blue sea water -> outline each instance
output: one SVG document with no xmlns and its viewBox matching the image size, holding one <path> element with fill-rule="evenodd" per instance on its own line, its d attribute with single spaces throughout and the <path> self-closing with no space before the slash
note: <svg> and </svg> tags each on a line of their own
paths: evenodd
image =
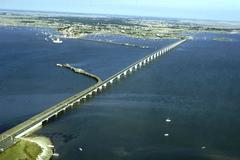
<svg viewBox="0 0 240 160">
<path fill-rule="evenodd" d="M 240 84 L 240 74 L 239 70 L 240 64 L 240 36 L 219 34 L 199 33 L 194 38 L 173 51 L 114 84 L 108 89 L 55 120 L 40 130 L 36 134 L 50 137 L 56 149 L 60 156 L 53 159 L 70 160 L 83 159 L 81 160 L 156 160 L 160 159 L 169 160 L 233 160 L 240 159 L 240 120 L 239 116 L 240 110 Z M 65 40 L 61 46 L 44 41 L 43 35 L 36 36 L 40 29 L 12 28 L 0 28 L 1 35 L 5 34 L 4 38 L 0 37 L 0 60 L 1 64 L 0 71 L 1 89 L 0 95 L 1 108 L 0 117 L 1 130 L 6 129 L 47 108 L 51 105 L 93 84 L 93 80 L 60 68 L 55 67 L 55 63 L 68 63 L 80 67 L 100 76 L 104 79 L 118 71 L 157 48 L 164 46 L 175 40 L 154 41 L 150 44 L 155 44 L 149 49 L 142 49 L 131 47 L 78 40 Z M 225 37 L 234 38 L 233 42 L 212 41 L 213 37 Z M 149 45 L 150 41 L 143 41 L 140 43 Z M 167 117 L 172 121 L 170 123 L 166 122 Z"/>
<path fill-rule="evenodd" d="M 75 109 L 49 125 L 38 132 L 38 134 L 50 137 L 55 145 L 56 151 L 61 155 L 56 159 L 113 160 L 127 159 L 132 160 L 157 160 L 161 159 L 168 160 L 230 160 L 240 159 L 240 141 L 239 137 L 240 127 L 240 120 L 239 116 L 240 110 L 240 87 L 239 83 L 240 77 L 239 66 L 240 64 L 239 45 L 240 35 L 227 35 L 203 33 L 196 35 L 195 39 L 189 41 L 173 51 L 169 55 L 162 57 L 134 73 L 114 84 L 108 89 Z M 213 41 L 212 38 L 222 36 L 236 39 L 232 42 L 227 42 Z M 168 118 L 172 121 L 170 123 L 166 122 Z M 79 151 L 79 147 L 83 149 L 83 151 Z"/>
<path fill-rule="evenodd" d="M 57 103 L 66 98 L 71 96 L 80 91 L 94 84 L 95 81 L 81 75 L 74 74 L 70 71 L 63 68 L 56 67 L 56 63 L 68 63 L 74 66 L 79 67 L 99 76 L 103 79 L 107 78 L 133 62 L 152 52 L 154 48 L 146 49 L 142 49 L 117 45 L 100 43 L 81 40 L 65 39 L 63 44 L 55 44 L 50 41 L 45 41 L 46 35 L 42 34 L 46 32 L 56 34 L 53 30 L 42 28 L 8 27 L 1 26 L 0 29 L 0 99 L 0 133 L 8 129 Z M 161 47 L 173 41 L 172 39 L 158 44 L 159 45 L 154 47 Z"/>
</svg>

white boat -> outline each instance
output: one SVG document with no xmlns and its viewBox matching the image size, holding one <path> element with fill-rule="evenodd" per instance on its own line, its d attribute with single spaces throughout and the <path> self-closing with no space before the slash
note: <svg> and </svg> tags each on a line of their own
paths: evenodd
<svg viewBox="0 0 240 160">
<path fill-rule="evenodd" d="M 202 146 L 201 149 L 206 149 L 206 147 L 204 146 Z"/>
<path fill-rule="evenodd" d="M 171 121 L 171 119 L 167 118 L 165 121 L 168 123 L 172 122 Z"/>
<path fill-rule="evenodd" d="M 53 43 L 59 43 L 57 44 L 62 43 L 63 43 L 62 39 L 61 41 L 60 38 L 55 38 L 57 39 L 52 39 Z"/>
<path fill-rule="evenodd" d="M 165 133 L 164 136 L 167 137 L 170 135 L 167 133 Z"/>
</svg>

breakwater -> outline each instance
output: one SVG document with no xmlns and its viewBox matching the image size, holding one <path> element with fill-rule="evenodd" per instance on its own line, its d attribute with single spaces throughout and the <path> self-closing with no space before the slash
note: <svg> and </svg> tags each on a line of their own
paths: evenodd
<svg viewBox="0 0 240 160">
<path fill-rule="evenodd" d="M 86 71 L 82 69 L 74 67 L 69 64 L 56 64 L 56 66 L 65 68 L 69 69 L 74 72 L 80 74 L 84 75 L 91 78 L 95 79 L 97 82 L 98 83 L 102 81 L 101 78 L 97 76 Z"/>
<path fill-rule="evenodd" d="M 139 69 L 143 66 L 158 58 L 163 55 L 164 55 L 173 49 L 177 47 L 186 41 L 187 40 L 183 39 L 170 45 L 160 49 L 146 56 L 134 63 L 115 74 L 107 79 L 96 84 L 92 86 L 81 92 L 80 92 L 73 96 L 68 98 L 61 102 L 40 113 L 20 124 L 8 130 L 0 135 L 0 151 L 4 151 L 5 150 L 17 142 L 20 138 L 30 134 L 39 129 L 45 124 L 47 123 L 52 119 L 57 117 L 66 111 L 67 109 L 71 109 L 74 105 L 84 102 L 95 94 L 99 93 L 112 84 L 116 81 Z M 72 68 L 73 71 L 77 68 Z"/>
</svg>

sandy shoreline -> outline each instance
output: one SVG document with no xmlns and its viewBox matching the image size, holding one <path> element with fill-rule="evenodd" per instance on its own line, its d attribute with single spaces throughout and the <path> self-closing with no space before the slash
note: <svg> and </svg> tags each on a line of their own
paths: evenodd
<svg viewBox="0 0 240 160">
<path fill-rule="evenodd" d="M 31 142 L 36 144 L 41 148 L 42 152 L 38 155 L 36 160 L 48 160 L 52 157 L 53 153 L 53 149 L 50 147 L 48 146 L 52 146 L 52 144 L 49 138 L 45 137 L 25 137 L 20 139 Z"/>
</svg>

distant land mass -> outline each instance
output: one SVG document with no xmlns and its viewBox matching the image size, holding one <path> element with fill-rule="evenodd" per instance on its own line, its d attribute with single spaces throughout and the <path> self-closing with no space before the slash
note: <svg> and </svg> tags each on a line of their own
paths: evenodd
<svg viewBox="0 0 240 160">
<path fill-rule="evenodd" d="M 0 25 L 20 26 L 43 27 L 52 28 L 61 33 L 64 38 L 81 38 L 85 37 L 89 35 L 108 34 L 123 35 L 136 38 L 147 38 L 151 39 L 170 38 L 175 38 L 179 39 L 189 35 L 195 32 L 205 32 L 228 33 L 235 34 L 240 33 L 240 22 L 230 22 L 206 20 L 180 19 L 166 18 L 146 17 L 126 16 L 95 14 L 66 13 L 56 12 L 25 11 L 7 10 L 0 10 Z"/>
<path fill-rule="evenodd" d="M 150 157 L 154 154 L 161 158 L 169 155 L 179 158 L 179 156 L 198 157 L 216 155 L 222 152 L 219 156 L 225 158 L 225 154 L 229 154 L 225 147 L 222 151 L 217 147 L 231 144 L 226 148 L 238 154 L 239 143 L 234 141 L 229 123 L 229 119 L 237 115 L 238 97 L 238 73 L 237 69 L 239 64 L 236 57 L 239 47 L 233 45 L 237 40 L 239 43 L 239 35 L 230 35 L 240 33 L 240 22 L 167 18 L 96 14 L 10 10 L 0 10 L 1 41 L 5 43 L 5 37 L 9 38 L 8 45 L 1 45 L 1 55 L 8 57 L 3 60 L 4 76 L 4 85 L 7 84 L 2 93 L 8 90 L 9 84 L 13 90 L 8 92 L 6 98 L 16 99 L 18 107 L 25 103 L 19 103 L 18 97 L 24 100 L 32 99 L 29 103 L 38 99 L 42 101 L 43 97 L 47 97 L 45 103 L 52 102 L 53 97 L 62 98 L 63 92 L 66 96 L 82 87 L 91 87 L 55 105 L 7 132 L 3 132 L 0 147 L 0 160 L 37 159 L 49 159 L 53 156 L 63 159 L 74 159 L 78 152 L 79 159 L 85 158 L 94 159 L 110 155 L 114 160 L 129 157 L 134 159 Z M 189 40 L 188 45 L 176 51 L 178 55 L 170 57 L 161 63 L 149 65 L 148 72 L 141 72 L 140 77 L 121 86 L 122 90 L 110 93 L 111 100 L 105 97 L 98 99 L 93 103 L 94 115 L 87 111 L 79 113 L 73 119 L 68 119 L 67 123 L 53 124 L 51 129 L 39 133 L 45 135 L 40 137 L 30 134 L 26 137 L 24 132 L 41 127 L 76 106 L 83 105 L 87 98 L 100 92 L 109 85 L 146 65 L 158 57 Z M 59 68 L 64 68 L 93 79 L 96 84 L 87 79 L 66 78 L 66 73 L 60 75 Z M 17 79 L 18 84 L 5 83 L 11 79 L 13 74 L 15 78 L 27 76 L 28 80 Z M 94 104 L 105 105 L 107 99 L 110 105 L 99 112 Z M 108 127 L 98 131 L 103 136 L 99 139 L 95 131 L 103 124 Z M 34 102 L 31 108 L 23 107 L 33 114 L 35 108 Z M 2 112 L 4 121 L 11 113 Z M 121 147 L 116 147 L 111 144 L 118 144 L 121 133 Z M 123 107 L 119 107 L 116 113 L 110 109 L 118 105 Z M 216 125 L 223 118 L 223 112 L 225 117 L 222 126 Z M 171 141 L 171 146 L 164 138 L 175 137 Z M 97 123 L 92 123 L 95 116 L 97 115 Z M 174 123 L 173 128 L 169 129 L 169 123 Z M 31 96 L 38 90 L 31 88 L 44 88 Z M 18 91 L 16 96 L 11 93 L 16 90 Z M 5 108 L 12 104 L 7 101 Z M 237 130 L 238 122 L 233 123 Z M 114 71 L 121 71 L 111 76 Z M 18 117 L 13 114 L 13 121 Z M 84 126 L 79 125 L 84 120 Z M 202 136 L 203 130 L 207 136 Z M 52 77 L 46 82 L 50 74 Z M 209 118 L 209 114 L 216 116 Z M 134 63 L 131 61 L 141 59 Z M 212 110 L 213 104 L 217 106 Z M 13 69 L 14 73 L 8 74 Z M 169 63 L 171 59 L 175 63 Z M 122 70 L 123 66 L 129 66 Z M 87 72 L 92 70 L 94 74 Z M 55 87 L 60 86 L 59 91 Z M 88 117 L 91 121 L 85 121 Z M 96 144 L 102 144 L 95 148 Z M 152 54 L 147 55 L 151 50 Z M 71 39 L 81 39 L 76 41 Z M 161 49 L 164 45 L 169 45 Z M 107 80 L 103 80 L 111 75 Z M 63 80 L 58 82 L 58 78 Z M 143 119 L 138 119 L 141 115 Z M 101 151 L 102 155 L 97 155 Z M 122 146 L 126 146 L 126 150 Z"/>
</svg>

